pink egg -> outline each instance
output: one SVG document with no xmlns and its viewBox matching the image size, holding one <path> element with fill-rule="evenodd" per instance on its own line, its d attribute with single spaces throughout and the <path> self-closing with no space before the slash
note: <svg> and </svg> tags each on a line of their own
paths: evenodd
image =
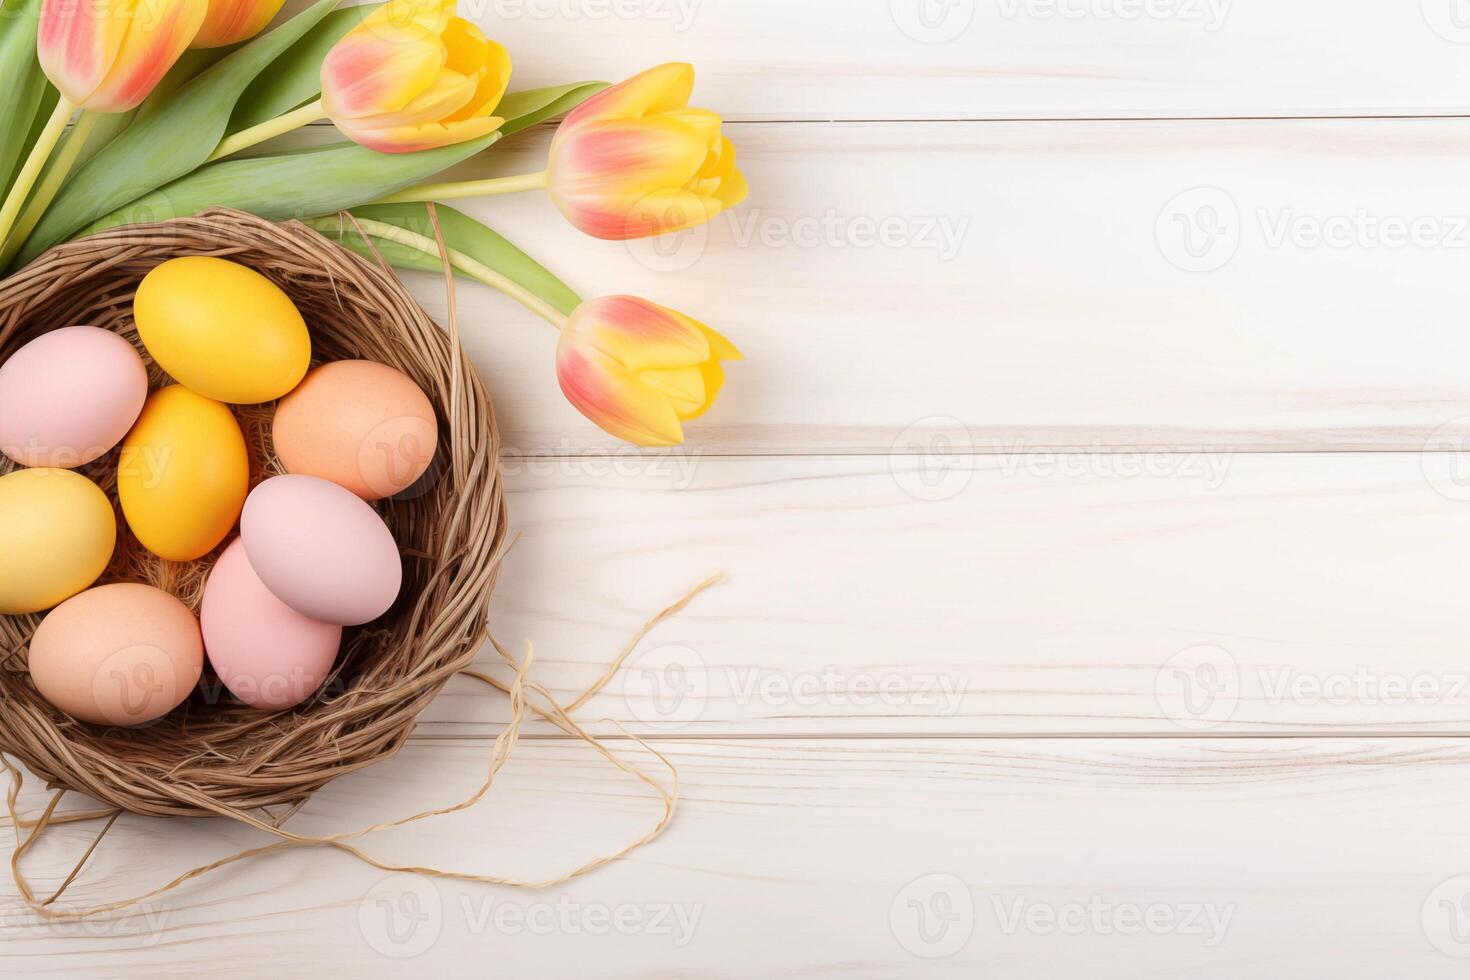
<svg viewBox="0 0 1470 980">
<path fill-rule="evenodd" d="M 211 571 L 204 592 L 201 615 L 205 652 L 221 681 L 237 699 L 253 707 L 280 711 L 298 705 L 317 691 L 331 671 L 341 643 L 342 627 L 310 619 L 280 601 L 264 584 L 252 568 L 241 539 L 236 539 L 223 553 Z"/>
<path fill-rule="evenodd" d="M 394 604 L 402 584 L 402 561 L 390 530 L 372 507 L 343 487 L 312 476 L 284 475 L 263 482 L 248 496 L 241 519 L 241 536 L 252 567 L 269 590 L 284 603 L 313 620 L 345 626 L 361 625 L 382 616 Z"/>
<path fill-rule="evenodd" d="M 147 396 L 148 382 L 145 365 L 133 347 L 119 335 L 91 326 L 72 326 L 51 331 L 27 343 L 0 366 L 0 451 L 23 466 L 73 469 L 91 462 L 115 448 L 139 416 Z"/>
</svg>

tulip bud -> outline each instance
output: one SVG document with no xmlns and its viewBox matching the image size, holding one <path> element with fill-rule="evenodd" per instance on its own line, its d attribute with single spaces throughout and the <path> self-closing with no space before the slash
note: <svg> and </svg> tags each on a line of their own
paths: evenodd
<svg viewBox="0 0 1470 980">
<path fill-rule="evenodd" d="M 564 394 L 580 412 L 612 435 L 640 446 L 661 447 L 683 443 L 682 422 L 699 417 L 713 405 L 725 381 L 721 361 L 742 359 L 741 353 L 722 335 L 687 316 L 637 297 L 617 296 L 587 301 L 576 309 L 562 331 L 557 353 L 557 374 Z"/>
<path fill-rule="evenodd" d="M 191 46 L 195 48 L 211 48 L 232 45 L 251 38 L 260 33 L 276 15 L 284 4 L 284 0 L 209 0 L 207 14 Z"/>
<path fill-rule="evenodd" d="M 100 113 L 126 112 L 136 107 L 146 98 L 195 37 L 206 16 L 207 0 L 45 0 L 39 24 L 37 54 L 43 71 L 59 91 L 65 104 Z"/>
<path fill-rule="evenodd" d="M 584 102 L 563 121 L 552 143 L 547 187 L 556 205 L 573 225 L 598 239 L 621 240 L 648 237 L 704 223 L 744 200 L 749 189 L 736 164 L 735 147 L 721 132 L 722 118 L 710 111 L 688 107 L 695 79 L 691 65 L 675 63 L 654 68 L 608 89 Z"/>
<path fill-rule="evenodd" d="M 322 66 L 322 109 L 343 133 L 361 145 L 380 152 L 406 153 L 468 141 L 493 133 L 504 121 L 492 115 L 508 85 L 512 67 L 506 48 L 490 40 L 472 23 L 453 15 L 454 0 L 391 0 L 370 15 L 332 48 Z"/>
</svg>

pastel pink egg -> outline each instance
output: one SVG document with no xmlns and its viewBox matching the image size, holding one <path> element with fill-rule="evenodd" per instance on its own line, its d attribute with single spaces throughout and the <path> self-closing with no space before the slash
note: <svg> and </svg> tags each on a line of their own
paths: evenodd
<svg viewBox="0 0 1470 980">
<path fill-rule="evenodd" d="M 116 334 L 91 326 L 72 326 L 45 333 L 19 349 L 0 366 L 0 451 L 23 466 L 72 469 L 89 463 L 113 450 L 139 417 L 148 394 L 146 366 L 131 344 Z"/>
<path fill-rule="evenodd" d="M 318 690 L 331 671 L 341 644 L 343 627 L 311 619 L 281 602 L 263 583 L 251 565 L 242 540 L 238 538 L 226 548 L 210 573 L 202 599 L 201 622 L 206 656 L 222 682 L 237 699 L 253 707 L 270 710 L 283 710 L 301 703 Z"/>
<path fill-rule="evenodd" d="M 264 584 L 280 601 L 313 620 L 345 626 L 361 625 L 382 616 L 394 604 L 402 585 L 402 560 L 391 532 L 372 506 L 341 486 L 315 477 L 284 474 L 259 484 L 247 499 L 241 519 L 241 535 L 250 563 Z"/>
</svg>

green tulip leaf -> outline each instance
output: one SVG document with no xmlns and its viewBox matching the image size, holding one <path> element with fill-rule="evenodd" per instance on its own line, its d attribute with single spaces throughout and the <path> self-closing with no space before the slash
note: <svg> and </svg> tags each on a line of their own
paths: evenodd
<svg viewBox="0 0 1470 980">
<path fill-rule="evenodd" d="M 348 209 L 415 184 L 486 149 L 500 137 L 494 133 L 477 140 L 415 153 L 384 154 L 347 142 L 306 151 L 237 160 L 227 159 L 204 167 L 134 201 L 87 227 L 82 234 L 90 234 L 118 225 L 158 221 L 195 214 L 210 207 L 223 206 L 250 212 L 271 220 L 301 218 Z"/>
<path fill-rule="evenodd" d="M 609 87 L 607 82 L 591 81 L 561 86 L 507 93 L 494 113 L 507 121 L 499 130 L 504 136 L 509 136 L 571 111 L 587 99 Z"/>
<path fill-rule="evenodd" d="M 133 123 L 74 173 L 26 243 L 20 260 L 23 265 L 51 246 L 74 236 L 82 227 L 203 165 L 222 140 L 230 114 L 247 86 L 283 52 L 289 48 L 329 13 L 338 0 L 323 0 L 272 31 L 245 44 L 180 88 L 166 101 L 137 116 Z"/>
<path fill-rule="evenodd" d="M 6 0 L 0 8 L 0 162 L 0 198 L 9 187 L 38 130 L 34 124 L 39 116 L 42 124 L 54 109 L 55 94 L 41 70 L 36 55 L 36 37 L 41 0 Z"/>
<path fill-rule="evenodd" d="M 321 91 L 320 73 L 326 55 L 339 40 L 381 4 L 348 8 L 331 12 L 271 64 L 269 71 L 261 73 L 246 90 L 235 107 L 227 132 L 233 134 L 278 117 L 316 99 Z"/>
<path fill-rule="evenodd" d="M 581 303 L 581 298 L 562 281 L 498 233 L 476 220 L 450 207 L 436 204 L 435 209 L 446 246 L 504 275 L 564 314 L 570 315 Z M 390 224 L 432 241 L 435 237 L 434 224 L 424 203 L 359 206 L 349 209 L 351 217 Z M 374 237 L 372 246 L 393 267 L 439 273 L 442 269 L 442 258 L 416 249 Z M 339 215 L 329 215 L 307 222 L 314 228 L 353 251 L 372 259 L 373 252 L 352 220 Z"/>
</svg>

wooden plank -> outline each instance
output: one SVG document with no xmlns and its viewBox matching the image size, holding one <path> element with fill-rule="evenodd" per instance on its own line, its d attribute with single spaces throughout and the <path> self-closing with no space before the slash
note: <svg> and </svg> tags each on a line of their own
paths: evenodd
<svg viewBox="0 0 1470 980">
<path fill-rule="evenodd" d="M 1456 0 L 1348 4 L 1333 0 L 850 0 L 496 0 L 460 6 L 517 56 L 517 85 L 556 84 L 590 75 L 617 79 L 662 61 L 689 60 L 700 69 L 699 101 L 736 119 L 883 119 L 1464 113 L 1470 88 L 1470 62 L 1464 57 L 1470 26 L 1456 20 Z"/>
<path fill-rule="evenodd" d="M 1116 978 L 1269 976 L 1295 980 L 1452 976 L 1470 946 L 1452 927 L 1467 888 L 1470 751 L 1462 740 L 1299 740 L 675 742 L 664 746 L 683 773 L 684 806 L 670 832 L 654 845 L 591 876 L 540 893 L 387 875 L 334 853 L 298 851 L 234 867 L 150 903 L 149 916 L 65 926 L 44 926 L 16 909 L 8 883 L 0 887 L 0 968 L 7 976 L 151 978 L 161 976 L 384 976 L 773 977 Z M 392 862 L 546 876 L 618 846 L 658 817 L 650 795 L 581 748 L 557 741 L 522 745 L 493 796 L 476 811 L 414 826 L 368 842 L 371 852 Z M 459 799 L 482 779 L 487 745 L 418 742 L 393 760 L 327 788 L 298 820 L 305 831 L 343 830 Z M 93 859 L 68 901 L 106 900 L 260 840 L 223 822 L 169 822 L 126 817 Z M 86 828 L 67 828 L 30 863 L 32 873 L 55 883 L 91 839 Z"/>
<path fill-rule="evenodd" d="M 1470 533 L 1470 504 L 1456 456 L 1414 454 L 1157 456 L 1099 455 L 1052 457 L 702 459 L 677 461 L 585 457 L 510 463 L 510 519 L 521 540 L 507 562 L 492 612 L 491 629 L 514 651 L 535 642 L 538 678 L 569 700 L 592 684 L 630 635 L 657 609 L 715 571 L 732 576 L 646 640 L 624 674 L 584 710 L 587 718 L 611 717 L 648 734 L 1209 734 L 1470 732 L 1470 674 L 1464 650 L 1465 539 Z M 487 735 L 503 717 L 504 698 L 467 685 L 441 698 L 425 717 L 426 732 Z"/>
<path fill-rule="evenodd" d="M 755 188 L 749 205 L 703 229 L 654 244 L 615 245 L 579 236 L 540 194 L 466 202 L 467 210 L 510 235 L 587 294 L 636 293 L 685 311 L 728 333 L 746 352 L 715 411 L 690 426 L 690 450 L 709 453 L 1016 451 L 1054 448 L 1419 449 L 1437 433 L 1457 443 L 1469 435 L 1470 279 L 1463 274 L 1470 236 L 1461 165 L 1470 147 L 1470 121 L 1310 121 L 745 125 L 733 127 Z M 567 405 L 554 381 L 554 332 L 503 298 L 472 282 L 459 288 L 466 342 L 492 391 L 509 451 L 523 454 L 603 452 L 618 445 Z M 546 133 L 511 141 L 460 171 L 465 176 L 531 170 L 543 164 Z M 443 284 L 419 273 L 414 290 L 434 315 L 444 316 Z"/>
</svg>

